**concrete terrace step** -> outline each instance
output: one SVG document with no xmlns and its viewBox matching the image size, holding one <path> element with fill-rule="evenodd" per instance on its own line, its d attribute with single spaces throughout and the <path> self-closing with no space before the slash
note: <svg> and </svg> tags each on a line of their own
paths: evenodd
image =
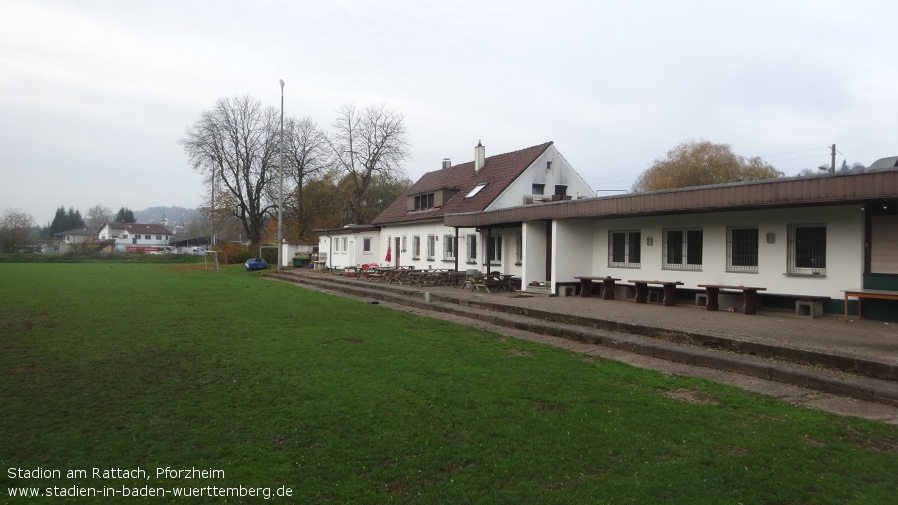
<svg viewBox="0 0 898 505">
<path fill-rule="evenodd" d="M 645 324 L 624 323 L 607 319 L 549 311 L 503 303 L 501 298 L 489 300 L 471 295 L 470 291 L 457 288 L 431 290 L 391 284 L 366 282 L 361 280 L 332 275 L 312 275 L 288 271 L 266 274 L 266 278 L 338 292 L 358 297 L 387 301 L 426 310 L 451 314 L 510 328 L 583 342 L 665 360 L 730 372 L 859 399 L 898 406 L 898 374 L 893 366 L 851 357 L 774 346 L 703 333 L 700 328 L 688 331 Z M 840 374 L 830 370 L 842 370 L 865 375 L 855 376 Z M 425 301 L 424 292 L 430 293 L 430 303 Z"/>
</svg>

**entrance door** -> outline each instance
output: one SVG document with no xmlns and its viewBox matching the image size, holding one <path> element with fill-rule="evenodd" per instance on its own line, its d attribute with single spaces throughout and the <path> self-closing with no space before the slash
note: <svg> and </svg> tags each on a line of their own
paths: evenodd
<svg viewBox="0 0 898 505">
<path fill-rule="evenodd" d="M 401 251 L 400 247 L 401 243 L 399 235 L 394 240 L 394 244 L 393 248 L 394 254 L 394 267 L 400 267 L 400 255 Z"/>
</svg>

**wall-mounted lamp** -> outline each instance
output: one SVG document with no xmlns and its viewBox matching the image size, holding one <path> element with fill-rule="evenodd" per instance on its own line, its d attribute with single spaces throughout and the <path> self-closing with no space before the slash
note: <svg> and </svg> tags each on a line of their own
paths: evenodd
<svg viewBox="0 0 898 505">
<path fill-rule="evenodd" d="M 769 244 L 774 244 L 775 242 L 775 233 L 770 232 L 766 234 L 766 242 Z"/>
<path fill-rule="evenodd" d="M 653 237 L 650 236 L 646 238 L 646 242 L 647 246 L 652 246 L 653 244 Z"/>
</svg>

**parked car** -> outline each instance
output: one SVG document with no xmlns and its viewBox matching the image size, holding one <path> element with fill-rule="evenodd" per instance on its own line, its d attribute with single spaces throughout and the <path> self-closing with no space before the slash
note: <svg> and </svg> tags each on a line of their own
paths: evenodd
<svg viewBox="0 0 898 505">
<path fill-rule="evenodd" d="M 204 255 L 207 251 L 206 247 L 200 247 L 202 246 L 198 247 L 193 247 L 192 250 L 192 254 L 199 255 Z"/>
<path fill-rule="evenodd" d="M 149 251 L 149 254 L 153 254 L 157 255 L 162 254 L 180 254 L 179 250 L 172 246 L 162 246 L 157 250 Z"/>
<path fill-rule="evenodd" d="M 252 258 L 248 259 L 245 263 L 246 271 L 260 270 L 268 268 L 269 264 L 263 258 L 259 257 L 260 258 Z"/>
</svg>

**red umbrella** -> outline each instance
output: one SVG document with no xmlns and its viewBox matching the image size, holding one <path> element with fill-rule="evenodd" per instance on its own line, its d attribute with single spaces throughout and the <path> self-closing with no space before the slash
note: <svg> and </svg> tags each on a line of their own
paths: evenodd
<svg viewBox="0 0 898 505">
<path fill-rule="evenodd" d="M 385 261 L 388 262 L 392 261 L 391 248 L 388 244 L 388 249 L 386 253 Z"/>
</svg>

